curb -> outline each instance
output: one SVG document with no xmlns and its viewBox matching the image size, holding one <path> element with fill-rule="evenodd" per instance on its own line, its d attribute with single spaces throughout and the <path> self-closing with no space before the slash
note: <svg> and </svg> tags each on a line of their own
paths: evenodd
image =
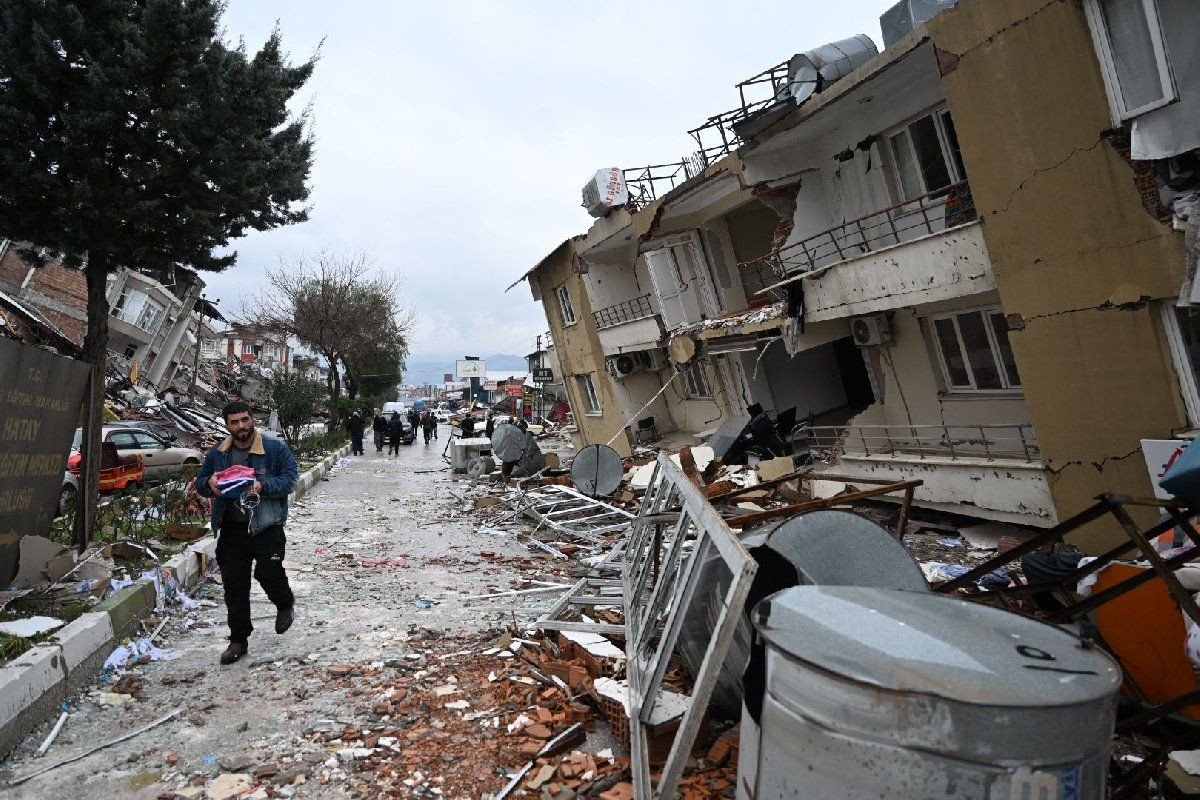
<svg viewBox="0 0 1200 800">
<path fill-rule="evenodd" d="M 60 703 L 73 691 L 95 677 L 110 654 L 142 618 L 155 609 L 158 599 L 154 580 L 141 579 L 115 593 L 59 630 L 56 634 L 0 668 L 0 757 L 7 755 L 33 728 L 57 715 Z M 189 544 L 186 550 L 161 564 L 161 568 L 173 577 L 182 591 L 189 592 L 198 585 L 215 559 L 217 537 L 206 536 Z M 288 497 L 289 505 L 294 504 L 327 475 L 334 464 L 349 452 L 350 446 L 346 445 L 300 476 L 295 491 Z"/>
</svg>

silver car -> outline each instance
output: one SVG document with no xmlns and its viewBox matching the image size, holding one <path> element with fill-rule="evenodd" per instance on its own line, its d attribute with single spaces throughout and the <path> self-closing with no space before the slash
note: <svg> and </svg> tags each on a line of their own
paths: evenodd
<svg viewBox="0 0 1200 800">
<path fill-rule="evenodd" d="M 174 446 L 163 441 L 147 431 L 134 428 L 105 425 L 102 429 L 102 441 L 112 443 L 121 454 L 139 453 L 143 459 L 145 480 L 162 480 L 174 476 L 186 467 L 195 466 L 197 470 L 203 459 L 204 455 L 201 451 L 190 447 Z M 82 429 L 77 429 L 73 448 L 78 450 L 82 437 Z"/>
</svg>

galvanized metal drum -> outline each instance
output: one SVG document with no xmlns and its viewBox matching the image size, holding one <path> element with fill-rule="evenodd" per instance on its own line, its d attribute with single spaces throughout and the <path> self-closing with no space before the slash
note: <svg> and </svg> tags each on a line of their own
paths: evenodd
<svg viewBox="0 0 1200 800">
<path fill-rule="evenodd" d="M 737 796 L 765 800 L 788 798 L 922 800 L 929 798 L 977 798 L 993 800 L 1103 798 L 1121 671 L 1112 659 L 1056 627 L 990 607 L 938 594 L 843 586 L 799 586 L 771 595 L 754 609 L 754 625 L 766 649 L 766 680 L 757 717 L 748 710 L 743 716 Z"/>
<path fill-rule="evenodd" d="M 853 512 L 841 510 L 818 510 L 771 522 L 738 537 L 759 565 L 747 602 L 746 611 L 737 628 L 726 659 L 719 674 L 712 701 L 716 708 L 735 720 L 741 713 L 743 673 L 749 660 L 752 632 L 748 611 L 760 600 L 782 589 L 801 584 L 866 586 L 929 591 L 922 571 L 905 548 L 882 526 Z M 697 594 L 686 614 L 678 646 L 681 657 L 693 675 L 699 670 L 731 577 L 718 556 L 701 563 L 699 585 L 712 588 Z"/>
</svg>

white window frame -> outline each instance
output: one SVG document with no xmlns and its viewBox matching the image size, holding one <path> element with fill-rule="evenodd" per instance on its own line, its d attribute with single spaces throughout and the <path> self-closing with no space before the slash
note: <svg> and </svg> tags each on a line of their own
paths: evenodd
<svg viewBox="0 0 1200 800">
<path fill-rule="evenodd" d="M 1179 98 L 1170 62 L 1168 58 L 1156 0 L 1141 0 L 1154 53 L 1163 96 L 1159 99 L 1135 108 L 1128 108 L 1123 96 L 1100 0 L 1084 0 L 1084 6 L 1101 70 L 1103 80 L 1109 100 L 1113 122 L 1117 124 L 1174 102 Z"/>
<path fill-rule="evenodd" d="M 241 347 L 241 355 L 244 356 L 249 355 L 253 356 L 256 355 L 255 350 L 255 345 L 250 342 L 242 342 Z"/>
<path fill-rule="evenodd" d="M 1191 425 L 1200 428 L 1200 387 L 1197 383 L 1196 377 L 1192 368 L 1176 315 L 1173 301 L 1160 303 L 1160 313 L 1179 387 Z"/>
<path fill-rule="evenodd" d="M 711 386 L 703 361 L 695 361 L 682 370 L 685 380 L 685 388 L 684 395 L 686 399 L 713 399 Z"/>
<path fill-rule="evenodd" d="M 132 324 L 144 331 L 152 333 L 156 330 L 163 317 L 166 312 L 166 307 L 162 304 L 152 299 L 147 296 L 138 313 L 136 319 Z"/>
<path fill-rule="evenodd" d="M 262 349 L 262 355 L 269 359 L 278 360 L 279 356 L 279 349 L 277 345 L 273 344 L 265 344 Z"/>
<path fill-rule="evenodd" d="M 603 416 L 602 406 L 591 374 L 586 374 L 577 376 L 577 383 L 582 397 L 586 416 Z"/>
<path fill-rule="evenodd" d="M 576 324 L 577 320 L 566 283 L 558 286 L 555 290 L 556 297 L 558 298 L 563 326 L 566 327 Z"/>
<path fill-rule="evenodd" d="M 967 178 L 961 172 L 951 150 L 944 119 L 951 114 L 947 105 L 940 105 L 918 114 L 884 133 L 883 139 L 898 202 L 906 202 L 928 194 L 932 191 L 928 186 L 912 141 L 910 126 L 927 117 L 932 118 L 940 151 L 950 179 L 950 186 L 961 182 Z M 906 196 L 903 181 L 892 144 L 893 137 L 903 135 L 907 152 L 917 170 L 917 176 L 921 186 L 920 193 L 911 197 Z"/>
<path fill-rule="evenodd" d="M 969 393 L 988 394 L 1011 394 L 1024 391 L 1021 384 L 1012 384 L 1009 379 L 1002 354 L 990 321 L 990 315 L 1003 312 L 999 305 L 986 307 L 966 308 L 928 316 L 930 340 L 936 353 L 943 383 L 948 393 L 955 394 Z M 986 334 L 988 338 L 989 348 L 995 361 L 1002 387 L 997 389 L 978 388 L 958 321 L 957 316 L 969 313 L 981 313 L 984 317 Z M 949 318 L 953 325 L 970 383 L 970 386 L 953 385 L 950 373 L 936 328 L 935 321 Z"/>
<path fill-rule="evenodd" d="M 210 354 L 217 353 L 219 348 L 218 340 L 205 338 L 201 340 L 201 352 L 203 353 Z"/>
</svg>

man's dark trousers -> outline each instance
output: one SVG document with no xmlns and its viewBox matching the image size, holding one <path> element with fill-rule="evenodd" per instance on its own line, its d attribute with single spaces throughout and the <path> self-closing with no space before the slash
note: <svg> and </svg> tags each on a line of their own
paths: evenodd
<svg viewBox="0 0 1200 800">
<path fill-rule="evenodd" d="M 363 441 L 364 435 L 363 431 L 351 431 L 352 447 L 352 454 L 357 455 L 363 455 Z"/>
<path fill-rule="evenodd" d="M 250 595 L 252 568 L 254 577 L 278 609 L 292 608 L 294 600 L 283 565 L 285 538 L 282 524 L 263 529 L 255 536 L 251 537 L 245 523 L 222 523 L 216 554 L 222 578 L 231 641 L 245 643 L 252 631 Z"/>
</svg>

